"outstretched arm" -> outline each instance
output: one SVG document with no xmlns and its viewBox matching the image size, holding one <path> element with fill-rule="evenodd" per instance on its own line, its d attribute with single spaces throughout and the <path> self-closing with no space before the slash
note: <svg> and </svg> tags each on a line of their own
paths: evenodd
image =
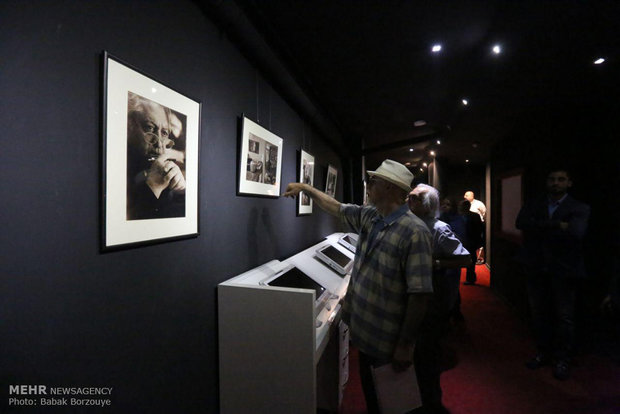
<svg viewBox="0 0 620 414">
<path fill-rule="evenodd" d="M 302 191 L 312 198 L 313 201 L 322 209 L 331 215 L 338 216 L 339 214 L 341 203 L 326 194 L 307 184 L 303 183 L 289 183 L 283 196 L 293 198 L 298 195 Z"/>
</svg>

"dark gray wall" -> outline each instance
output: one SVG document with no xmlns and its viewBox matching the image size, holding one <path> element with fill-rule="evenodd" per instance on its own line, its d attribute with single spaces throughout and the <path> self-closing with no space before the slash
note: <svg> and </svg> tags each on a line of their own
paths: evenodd
<svg viewBox="0 0 620 414">
<path fill-rule="evenodd" d="M 474 192 L 475 198 L 486 203 L 485 194 L 485 165 L 473 165 L 465 164 L 457 165 L 446 162 L 440 159 L 437 163 L 439 173 L 440 187 L 441 197 L 448 197 L 454 199 L 457 203 L 464 199 L 463 197 L 465 192 L 470 190 Z"/>
<path fill-rule="evenodd" d="M 282 185 L 297 178 L 296 153 L 302 147 L 317 158 L 315 184 L 323 189 L 327 164 L 336 165 L 340 172 L 337 195 L 342 198 L 342 163 L 334 151 L 317 135 L 213 24 L 189 1 L 1 1 L 2 31 L 0 45 L 0 121 L 4 128 L 0 158 L 2 208 L 0 214 L 0 377 L 2 405 L 8 402 L 8 384 L 113 387 L 112 412 L 217 413 L 217 347 L 216 284 L 274 258 L 284 259 L 340 229 L 336 221 L 319 211 L 308 217 L 296 217 L 294 200 L 236 197 L 237 141 L 237 118 L 243 113 L 284 138 Z M 196 238 L 100 254 L 100 169 L 101 54 L 104 49 L 168 86 L 202 102 L 200 154 L 200 235 Z"/>
</svg>

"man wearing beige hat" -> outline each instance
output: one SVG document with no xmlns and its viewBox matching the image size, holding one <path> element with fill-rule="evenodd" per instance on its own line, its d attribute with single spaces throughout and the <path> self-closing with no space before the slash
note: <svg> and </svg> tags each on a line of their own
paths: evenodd
<svg viewBox="0 0 620 414">
<path fill-rule="evenodd" d="M 371 373 L 372 367 L 391 363 L 396 371 L 404 370 L 412 364 L 414 348 L 417 332 L 432 293 L 432 273 L 431 236 L 425 224 L 409 210 L 406 199 L 410 191 L 413 174 L 403 165 L 391 160 L 385 160 L 376 171 L 367 171 L 369 176 L 367 187 L 369 205 L 363 206 L 342 203 L 309 185 L 301 183 L 289 183 L 283 197 L 294 197 L 303 191 L 323 210 L 340 218 L 347 228 L 359 234 L 355 259 L 350 282 L 343 306 L 343 318 L 349 326 L 353 345 L 360 351 L 360 374 L 369 413 L 379 412 Z"/>
</svg>

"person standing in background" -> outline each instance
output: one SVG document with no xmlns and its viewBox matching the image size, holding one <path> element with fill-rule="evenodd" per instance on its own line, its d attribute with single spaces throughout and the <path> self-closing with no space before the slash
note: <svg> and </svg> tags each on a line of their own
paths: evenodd
<svg viewBox="0 0 620 414">
<path fill-rule="evenodd" d="M 463 246 L 448 224 L 438 219 L 439 192 L 434 187 L 424 184 L 418 184 L 409 195 L 408 202 L 410 210 L 425 223 L 431 232 L 432 238 L 433 268 L 433 295 L 421 325 L 420 332 L 414 353 L 414 360 L 423 406 L 423 412 L 437 414 L 449 412 L 442 404 L 442 391 L 440 383 L 441 368 L 440 364 L 442 351 L 441 340 L 447 331 L 450 315 L 456 303 L 458 297 L 461 268 L 470 264 L 470 254 Z"/>
<path fill-rule="evenodd" d="M 470 211 L 479 214 L 482 223 L 486 222 L 485 221 L 487 209 L 485 205 L 482 201 L 475 199 L 474 192 L 469 190 L 464 193 L 464 199 L 470 202 Z M 476 253 L 476 264 L 482 264 L 485 262 L 484 255 L 484 238 L 485 236 L 483 231 L 483 242 L 481 246 Z"/>
<path fill-rule="evenodd" d="M 448 224 L 454 233 L 462 243 L 467 240 L 465 232 L 465 222 L 462 217 L 458 212 L 457 204 L 452 198 L 446 197 L 441 200 L 440 207 L 441 214 L 440 215 L 439 220 Z M 449 316 L 456 322 L 461 323 L 465 321 L 464 316 L 461 311 L 461 302 L 460 291 L 457 291 L 457 297 Z M 467 263 L 462 267 L 467 267 L 471 263 Z M 459 268 L 459 279 L 461 272 Z"/>
<path fill-rule="evenodd" d="M 466 191 L 464 195 L 464 199 L 470 202 L 470 211 L 477 213 L 480 217 L 481 221 L 484 222 L 485 220 L 487 210 L 485 205 L 482 201 L 475 199 L 474 192 L 472 191 Z"/>
<path fill-rule="evenodd" d="M 475 269 L 477 258 L 477 250 L 483 245 L 483 239 L 484 227 L 480 218 L 479 215 L 471 211 L 470 206 L 470 202 L 467 200 L 462 200 L 459 204 L 458 210 L 465 229 L 464 234 L 463 243 L 466 249 L 470 252 L 471 262 L 467 267 L 465 285 L 472 285 L 476 283 L 477 275 L 476 277 Z"/>
<path fill-rule="evenodd" d="M 570 377 L 570 359 L 575 340 L 575 330 L 574 315 L 578 281 L 586 276 L 582 242 L 587 230 L 590 211 L 590 206 L 571 197 L 568 193 L 572 183 L 569 173 L 565 168 L 551 169 L 546 178 L 546 194 L 526 203 L 521 209 L 516 220 L 516 227 L 523 231 L 524 241 L 517 258 L 523 265 L 527 280 L 527 286 L 532 320 L 537 346 L 537 354 L 525 365 L 531 369 L 537 369 L 549 363 L 553 364 L 553 376 L 561 381 Z"/>
</svg>

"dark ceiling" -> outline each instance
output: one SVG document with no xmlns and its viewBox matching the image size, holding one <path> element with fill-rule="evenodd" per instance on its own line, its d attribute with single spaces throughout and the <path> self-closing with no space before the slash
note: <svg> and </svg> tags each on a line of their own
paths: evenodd
<svg viewBox="0 0 620 414">
<path fill-rule="evenodd" d="M 348 143 L 361 145 L 369 168 L 388 157 L 419 168 L 431 149 L 451 163 L 485 164 L 489 159 L 491 148 L 510 130 L 515 128 L 520 114 L 549 106 L 568 105 L 595 108 L 619 97 L 620 1 L 609 1 L 491 0 L 485 1 L 235 0 L 239 6 L 309 95 L 332 121 Z M 442 44 L 441 53 L 431 53 L 433 44 Z M 600 56 L 607 60 L 598 66 L 592 62 Z M 493 54 L 492 46 L 501 45 L 501 53 Z M 416 127 L 416 121 L 424 121 L 426 125 Z"/>
</svg>

